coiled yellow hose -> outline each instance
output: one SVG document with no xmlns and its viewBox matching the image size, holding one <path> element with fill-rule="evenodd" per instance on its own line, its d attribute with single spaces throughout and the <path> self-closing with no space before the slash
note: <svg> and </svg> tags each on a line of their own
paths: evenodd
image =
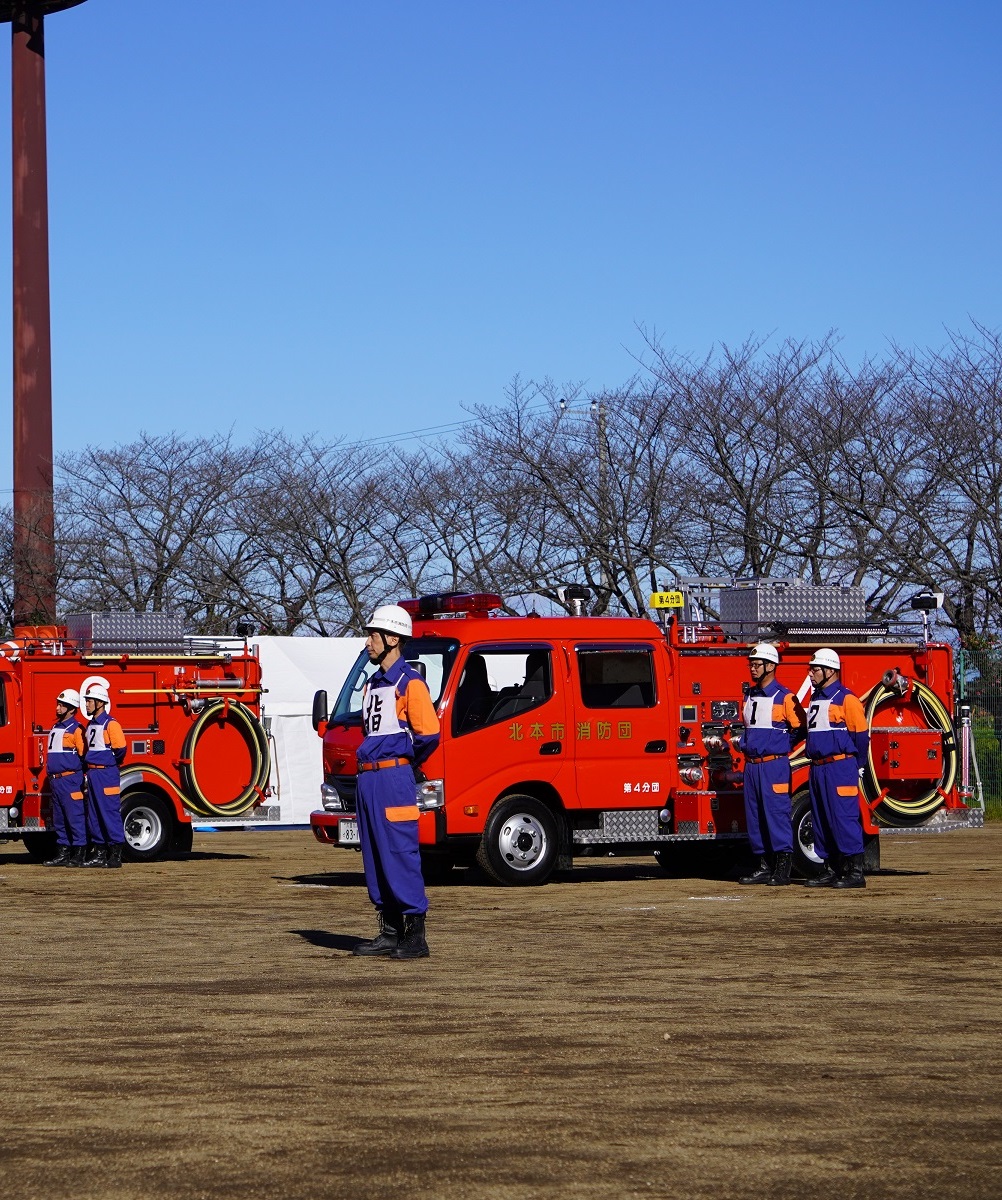
<svg viewBox="0 0 1002 1200">
<path fill-rule="evenodd" d="M 861 782 L 864 797 L 872 807 L 880 797 L 873 810 L 876 817 L 885 825 L 908 826 L 922 823 L 944 804 L 944 795 L 953 787 L 958 769 L 959 751 L 950 714 L 941 699 L 926 685 L 916 680 L 912 682 L 914 696 L 929 728 L 943 734 L 943 764 L 940 779 L 927 791 L 913 797 L 894 796 L 889 790 L 885 792 L 878 779 L 871 752 Z M 881 681 L 861 697 L 869 725 L 872 729 L 874 715 L 881 704 L 890 699 L 900 698 L 898 693 Z"/>
<path fill-rule="evenodd" d="M 192 724 L 183 746 L 180 767 L 181 784 L 189 809 L 200 815 L 210 817 L 232 817 L 241 815 L 260 801 L 270 772 L 270 752 L 267 736 L 260 722 L 251 710 L 237 701 L 221 699 L 209 703 Z M 201 735 L 209 724 L 216 720 L 231 721 L 246 732 L 252 763 L 251 778 L 234 799 L 221 804 L 215 804 L 206 797 L 199 784 L 194 765 L 194 752 Z"/>
</svg>

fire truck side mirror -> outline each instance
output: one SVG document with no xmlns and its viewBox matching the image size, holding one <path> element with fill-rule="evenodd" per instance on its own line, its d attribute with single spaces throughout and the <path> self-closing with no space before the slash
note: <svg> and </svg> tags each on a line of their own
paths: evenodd
<svg viewBox="0 0 1002 1200">
<path fill-rule="evenodd" d="M 314 730 L 319 732 L 321 723 L 326 723 L 329 715 L 328 699 L 326 690 L 319 690 L 314 694 L 312 713 L 312 722 Z"/>
</svg>

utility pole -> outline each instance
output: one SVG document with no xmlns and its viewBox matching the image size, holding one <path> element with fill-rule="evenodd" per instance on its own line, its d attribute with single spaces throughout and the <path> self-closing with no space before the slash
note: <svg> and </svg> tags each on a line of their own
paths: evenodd
<svg viewBox="0 0 1002 1200">
<path fill-rule="evenodd" d="M 608 605 L 609 595 L 609 576 L 607 568 L 611 550 L 611 539 L 608 524 L 608 462 L 604 405 L 601 399 L 593 398 L 591 402 L 591 410 L 597 425 L 598 455 L 598 493 L 599 517 L 598 526 L 600 551 L 599 576 L 599 586 L 602 592 L 601 603 L 603 612 Z"/>
<path fill-rule="evenodd" d="M 13 356 L 13 556 L 15 625 L 50 625 L 55 623 L 55 568 L 47 180 L 44 40 L 44 16 L 85 2 L 81 0 L 0 0 L 0 21 L 12 24 Z"/>
</svg>

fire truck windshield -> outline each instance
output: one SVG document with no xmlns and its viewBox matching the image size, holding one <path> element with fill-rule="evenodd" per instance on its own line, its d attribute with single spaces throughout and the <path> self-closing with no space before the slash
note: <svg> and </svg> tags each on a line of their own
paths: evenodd
<svg viewBox="0 0 1002 1200">
<path fill-rule="evenodd" d="M 452 639 L 429 637 L 420 637 L 407 642 L 404 652 L 405 660 L 423 675 L 428 685 L 432 700 L 436 707 L 440 700 L 458 651 L 458 642 Z M 376 668 L 369 660 L 367 654 L 363 649 L 351 670 L 339 694 L 330 719 L 331 724 L 358 724 L 361 720 L 362 688 Z"/>
</svg>

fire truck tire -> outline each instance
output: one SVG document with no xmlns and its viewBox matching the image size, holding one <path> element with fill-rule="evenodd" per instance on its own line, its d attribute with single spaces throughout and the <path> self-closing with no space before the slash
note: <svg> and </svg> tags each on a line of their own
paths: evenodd
<svg viewBox="0 0 1002 1200">
<path fill-rule="evenodd" d="M 122 815 L 126 838 L 124 857 L 131 861 L 150 862 L 164 858 L 170 851 L 174 835 L 174 815 L 171 807 L 166 800 L 150 792 L 133 791 L 127 795 L 122 804 Z"/>
<path fill-rule="evenodd" d="M 821 873 L 821 861 L 814 849 L 813 815 L 808 791 L 804 789 L 794 794 L 792 806 L 793 839 L 794 866 L 799 875 L 805 878 L 813 878 Z"/>
<path fill-rule="evenodd" d="M 192 852 L 193 840 L 193 829 L 191 823 L 175 821 L 175 830 L 171 846 L 171 855 L 178 857 L 183 857 Z"/>
<path fill-rule="evenodd" d="M 880 870 L 880 839 L 879 834 L 871 834 L 864 832 L 864 851 L 863 870 L 864 874 L 877 874 Z"/>
<path fill-rule="evenodd" d="M 493 882 L 506 886 L 533 886 L 545 883 L 556 865 L 559 848 L 557 822 L 552 812 L 540 801 L 530 796 L 510 795 L 496 802 L 489 814 L 476 858 L 477 863 Z"/>
<path fill-rule="evenodd" d="M 22 840 L 26 851 L 33 861 L 42 862 L 54 856 L 57 848 L 56 833 L 49 831 L 44 832 L 27 834 L 22 835 Z"/>
<path fill-rule="evenodd" d="M 799 874 L 805 878 L 809 878 L 820 873 L 820 860 L 815 853 L 813 843 L 813 819 L 808 791 L 804 790 L 794 796 L 793 805 L 794 851 L 794 864 Z M 864 857 L 863 866 L 864 874 L 877 874 L 880 869 L 880 842 L 879 835 L 864 832 Z"/>
</svg>

